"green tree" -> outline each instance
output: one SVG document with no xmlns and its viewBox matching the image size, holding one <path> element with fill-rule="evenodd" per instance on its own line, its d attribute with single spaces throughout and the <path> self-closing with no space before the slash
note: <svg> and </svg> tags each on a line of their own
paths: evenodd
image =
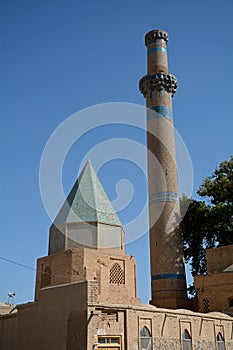
<svg viewBox="0 0 233 350">
<path fill-rule="evenodd" d="M 196 193 L 205 200 L 203 201 L 192 200 L 186 213 L 181 223 L 184 248 L 185 261 L 190 263 L 192 275 L 196 275 L 206 273 L 206 259 L 205 252 L 206 248 L 210 248 L 218 246 L 224 246 L 233 244 L 233 156 L 231 156 L 230 160 L 221 162 L 212 175 L 206 178 Z M 184 196 L 181 200 L 181 211 L 187 200 Z"/>
</svg>

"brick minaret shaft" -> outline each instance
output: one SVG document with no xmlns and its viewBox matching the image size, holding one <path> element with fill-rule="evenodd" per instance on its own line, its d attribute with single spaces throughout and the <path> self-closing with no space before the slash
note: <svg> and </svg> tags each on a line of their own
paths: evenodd
<svg viewBox="0 0 233 350">
<path fill-rule="evenodd" d="M 149 207 L 150 229 L 150 249 L 151 271 L 152 299 L 150 303 L 158 307 L 175 308 L 183 308 L 187 307 L 186 280 L 183 258 L 183 251 L 180 227 L 179 226 L 180 210 L 178 198 L 178 185 L 176 163 L 173 118 L 172 100 L 177 88 L 177 82 L 176 77 L 168 72 L 167 47 L 168 39 L 168 35 L 165 31 L 159 30 L 152 30 L 145 35 L 145 45 L 147 46 L 148 64 L 148 74 L 141 79 L 139 84 L 140 90 L 146 99 L 147 105 L 147 131 L 148 165 Z"/>
</svg>

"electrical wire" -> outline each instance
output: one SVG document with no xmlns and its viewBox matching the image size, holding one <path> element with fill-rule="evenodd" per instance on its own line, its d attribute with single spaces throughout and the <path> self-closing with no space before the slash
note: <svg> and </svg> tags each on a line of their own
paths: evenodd
<svg viewBox="0 0 233 350">
<path fill-rule="evenodd" d="M 36 269 L 31 267 L 17 262 L 6 258 L 0 256 L 0 260 L 1 259 L 3 260 L 11 263 L 25 268 L 30 269 L 35 271 Z"/>
<path fill-rule="evenodd" d="M 22 264 L 17 262 L 10 259 L 5 258 L 0 256 L 0 260 L 1 259 L 3 260 L 19 266 L 35 271 L 38 269 Z M 41 272 L 43 274 L 49 274 L 49 275 L 51 274 L 45 271 L 40 270 L 37 272 Z"/>
</svg>

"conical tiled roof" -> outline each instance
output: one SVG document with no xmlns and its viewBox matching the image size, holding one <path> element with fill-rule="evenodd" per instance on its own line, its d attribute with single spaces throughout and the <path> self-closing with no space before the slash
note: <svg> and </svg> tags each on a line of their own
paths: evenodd
<svg viewBox="0 0 233 350">
<path fill-rule="evenodd" d="M 58 214 L 54 222 L 56 226 L 66 223 L 87 222 L 96 222 L 114 225 L 122 226 L 118 216 L 113 207 L 97 175 L 90 161 L 88 161 L 68 196 L 66 201 Z"/>
</svg>

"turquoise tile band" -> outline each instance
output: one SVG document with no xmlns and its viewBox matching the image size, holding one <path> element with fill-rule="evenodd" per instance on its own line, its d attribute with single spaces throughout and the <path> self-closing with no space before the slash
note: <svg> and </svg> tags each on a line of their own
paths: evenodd
<svg viewBox="0 0 233 350">
<path fill-rule="evenodd" d="M 186 290 L 180 290 L 174 289 L 171 289 L 167 290 L 155 290 L 154 289 L 153 294 L 158 293 L 162 293 L 175 292 L 176 293 L 177 292 L 182 293 L 186 293 Z"/>
<path fill-rule="evenodd" d="M 167 274 L 160 274 L 152 275 L 151 277 L 152 281 L 154 280 L 169 279 L 184 280 L 186 279 L 185 274 L 173 274 L 169 273 Z"/>
<path fill-rule="evenodd" d="M 162 202 L 178 202 L 178 194 L 174 192 L 160 192 L 158 193 L 152 194 L 149 196 L 149 200 L 150 204 Z"/>
<path fill-rule="evenodd" d="M 164 117 L 170 120 L 173 120 L 173 109 L 167 106 L 155 106 L 150 108 L 151 110 L 156 112 L 158 113 L 155 113 L 148 111 L 148 120 L 151 120 L 160 117 Z"/>
<path fill-rule="evenodd" d="M 167 54 L 167 50 L 165 48 L 161 47 L 155 47 L 148 49 L 147 53 L 148 55 L 154 52 L 162 52 Z"/>
</svg>

